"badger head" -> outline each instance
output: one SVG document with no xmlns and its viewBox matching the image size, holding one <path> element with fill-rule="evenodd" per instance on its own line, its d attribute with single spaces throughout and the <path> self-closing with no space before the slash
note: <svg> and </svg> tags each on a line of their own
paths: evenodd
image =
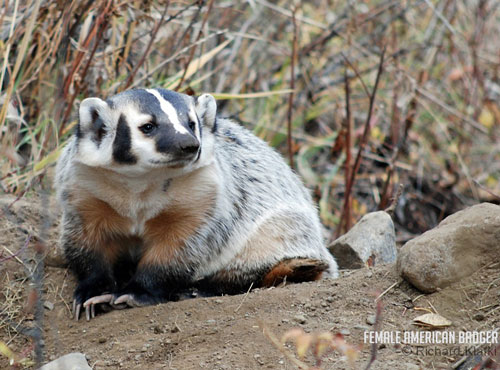
<svg viewBox="0 0 500 370">
<path fill-rule="evenodd" d="M 216 128 L 216 103 L 214 98 L 207 94 L 195 98 L 164 89 L 135 89 L 118 94 L 105 101 L 98 98 L 88 98 L 82 101 L 79 112 L 80 118 L 76 133 L 77 141 L 77 160 L 88 166 L 107 168 L 123 174 L 140 175 L 158 168 L 179 172 L 187 172 L 207 164 L 211 160 L 213 147 L 213 133 Z"/>
</svg>

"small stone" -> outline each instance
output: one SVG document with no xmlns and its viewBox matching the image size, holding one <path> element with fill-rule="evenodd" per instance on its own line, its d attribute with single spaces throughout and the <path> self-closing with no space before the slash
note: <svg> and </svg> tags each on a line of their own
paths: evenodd
<svg viewBox="0 0 500 370">
<path fill-rule="evenodd" d="M 100 337 L 98 340 L 98 343 L 102 344 L 106 342 L 108 340 L 104 337 Z"/>
<path fill-rule="evenodd" d="M 366 319 L 366 323 L 370 325 L 374 325 L 376 322 L 376 315 L 369 315 Z"/>
<path fill-rule="evenodd" d="M 323 307 L 327 307 L 328 306 L 327 302 L 323 301 L 321 303 L 322 308 Z"/>
<path fill-rule="evenodd" d="M 351 334 L 351 332 L 347 329 L 342 329 L 339 331 L 341 335 L 347 336 Z"/>
<path fill-rule="evenodd" d="M 335 300 L 333 296 L 330 296 L 326 298 L 326 301 L 329 303 L 335 302 L 333 301 Z"/>
<path fill-rule="evenodd" d="M 287 319 L 283 319 L 281 320 L 283 324 L 284 322 L 285 324 L 289 323 L 289 320 Z"/>
<path fill-rule="evenodd" d="M 154 326 L 153 331 L 155 334 L 159 334 L 164 333 L 164 331 L 159 325 L 155 325 L 157 326 Z"/>
<path fill-rule="evenodd" d="M 54 304 L 52 302 L 48 301 L 44 301 L 43 306 L 50 311 L 52 311 L 54 308 Z"/>
<path fill-rule="evenodd" d="M 366 267 L 366 263 L 373 265 L 387 263 L 395 263 L 397 256 L 396 242 L 394 225 L 390 215 L 383 211 L 379 211 L 366 214 L 351 230 L 331 243 L 328 248 L 335 258 L 340 269 L 354 269 Z"/>
<path fill-rule="evenodd" d="M 81 353 L 70 353 L 55 360 L 41 367 L 40 370 L 53 370 L 64 369 L 85 370 L 91 370 L 91 369 L 87 362 L 85 355 Z"/>
<path fill-rule="evenodd" d="M 216 322 L 216 320 L 212 319 L 210 319 L 205 322 L 208 324 L 215 324 Z"/>
<path fill-rule="evenodd" d="M 260 355 L 259 354 L 255 354 L 254 357 L 254 358 L 259 364 L 260 365 L 264 365 L 264 362 L 262 360 Z"/>
<path fill-rule="evenodd" d="M 299 323 L 302 324 L 306 323 L 307 320 L 305 316 L 301 314 L 299 314 L 294 316 L 294 320 Z"/>
<path fill-rule="evenodd" d="M 223 302 L 224 301 L 220 299 L 216 299 L 215 302 L 217 304 L 222 304 Z"/>
<path fill-rule="evenodd" d="M 312 305 L 310 303 L 306 303 L 304 306 L 305 309 L 311 309 Z"/>
<path fill-rule="evenodd" d="M 357 324 L 359 325 L 355 325 L 353 328 L 357 330 L 369 331 L 371 329 L 368 326 L 364 325 Z"/>
</svg>

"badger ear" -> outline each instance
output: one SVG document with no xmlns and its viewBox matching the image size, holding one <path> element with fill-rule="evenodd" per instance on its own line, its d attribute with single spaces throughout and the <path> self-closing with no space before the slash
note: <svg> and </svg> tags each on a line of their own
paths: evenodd
<svg viewBox="0 0 500 370">
<path fill-rule="evenodd" d="M 77 138 L 89 137 L 99 145 L 107 130 L 106 120 L 109 115 L 109 107 L 106 102 L 98 98 L 87 98 L 81 102 L 79 110 L 79 123 L 77 127 Z"/>
<path fill-rule="evenodd" d="M 210 94 L 204 94 L 195 98 L 196 104 L 196 111 L 197 115 L 202 122 L 203 125 L 212 129 L 214 132 L 216 128 L 215 125 L 217 109 L 216 99 Z"/>
</svg>

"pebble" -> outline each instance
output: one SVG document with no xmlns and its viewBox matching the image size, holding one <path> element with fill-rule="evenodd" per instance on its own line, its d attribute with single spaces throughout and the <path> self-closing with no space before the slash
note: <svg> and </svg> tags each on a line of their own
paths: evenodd
<svg viewBox="0 0 500 370">
<path fill-rule="evenodd" d="M 43 306 L 50 311 L 52 311 L 54 308 L 54 304 L 52 302 L 48 301 L 44 301 Z"/>
<path fill-rule="evenodd" d="M 98 339 L 98 343 L 102 344 L 106 342 L 108 340 L 104 337 L 102 337 Z"/>
<path fill-rule="evenodd" d="M 376 315 L 369 315 L 366 319 L 366 323 L 370 325 L 374 325 L 376 322 Z"/>
<path fill-rule="evenodd" d="M 347 336 L 351 334 L 351 332 L 347 329 L 342 329 L 339 331 L 341 335 Z"/>
<path fill-rule="evenodd" d="M 371 329 L 366 325 L 362 325 L 358 324 L 359 325 L 356 325 L 352 328 L 359 330 L 367 331 Z"/>
<path fill-rule="evenodd" d="M 306 323 L 307 321 L 306 317 L 303 315 L 299 314 L 294 316 L 294 320 L 299 323 L 302 324 Z"/>
</svg>

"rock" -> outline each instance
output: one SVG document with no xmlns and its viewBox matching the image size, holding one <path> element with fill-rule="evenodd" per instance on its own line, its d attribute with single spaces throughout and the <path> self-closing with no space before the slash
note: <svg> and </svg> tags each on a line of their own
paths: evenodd
<svg viewBox="0 0 500 370">
<path fill-rule="evenodd" d="M 62 369 L 81 370 L 91 370 L 91 368 L 88 364 L 84 354 L 80 353 L 70 353 L 48 363 L 40 368 L 40 370 L 58 370 Z"/>
<path fill-rule="evenodd" d="M 346 329 L 342 329 L 338 332 L 344 336 L 347 336 L 351 334 L 350 330 Z"/>
<path fill-rule="evenodd" d="M 373 315 L 369 315 L 366 319 L 366 323 L 370 325 L 375 325 L 376 321 L 376 315 L 372 314 Z"/>
<path fill-rule="evenodd" d="M 47 310 L 52 311 L 54 308 L 54 304 L 52 302 L 48 301 L 44 301 L 43 304 L 44 308 L 49 309 Z"/>
<path fill-rule="evenodd" d="M 496 260 L 500 254 L 500 206 L 489 203 L 483 203 L 458 212 L 446 218 L 437 227 L 406 243 L 400 251 L 397 263 L 397 269 L 401 276 L 422 292 L 431 293 L 449 285 L 473 273 L 483 266 Z"/>
<path fill-rule="evenodd" d="M 298 314 L 294 316 L 294 321 L 298 322 L 298 323 L 302 324 L 306 323 L 307 320 L 305 316 L 300 314 Z"/>
<path fill-rule="evenodd" d="M 394 224 L 389 214 L 383 211 L 379 211 L 366 214 L 349 232 L 332 242 L 329 247 L 330 252 L 334 255 L 340 269 L 352 269 L 364 267 L 366 262 L 372 257 L 373 264 L 394 263 L 397 257 Z"/>
</svg>

